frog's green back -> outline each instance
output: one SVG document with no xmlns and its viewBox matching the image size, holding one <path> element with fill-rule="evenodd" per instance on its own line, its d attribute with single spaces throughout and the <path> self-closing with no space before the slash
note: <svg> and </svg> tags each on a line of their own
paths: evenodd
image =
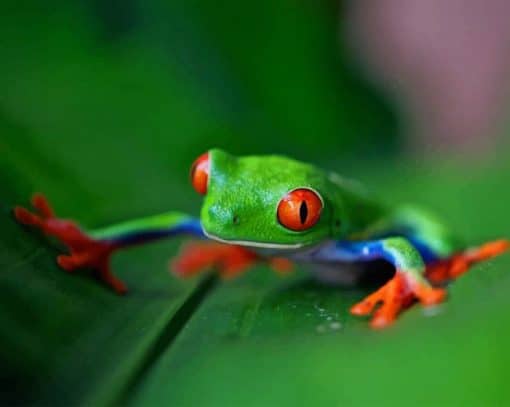
<svg viewBox="0 0 510 407">
<path fill-rule="evenodd" d="M 388 208 L 374 197 L 360 182 L 345 178 L 336 173 L 328 173 L 328 178 L 335 185 L 334 191 L 337 200 L 343 203 L 348 219 L 348 224 L 343 234 L 351 234 L 360 232 L 381 219 L 386 216 L 388 212 Z"/>
</svg>

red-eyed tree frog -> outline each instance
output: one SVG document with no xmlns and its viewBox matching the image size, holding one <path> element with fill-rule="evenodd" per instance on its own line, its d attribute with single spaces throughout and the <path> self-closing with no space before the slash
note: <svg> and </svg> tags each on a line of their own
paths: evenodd
<svg viewBox="0 0 510 407">
<path fill-rule="evenodd" d="M 35 226 L 47 234 L 54 236 L 67 246 L 69 253 L 58 256 L 57 261 L 61 268 L 68 271 L 86 267 L 95 269 L 105 283 L 118 293 L 126 293 L 126 286 L 110 271 L 109 262 L 111 254 L 117 250 L 165 238 L 187 235 L 196 237 L 198 241 L 184 247 L 172 265 L 178 275 L 187 276 L 212 267 L 217 268 L 223 276 L 235 276 L 257 262 L 267 262 L 275 268 L 283 270 L 295 263 L 306 263 L 312 270 L 314 265 L 332 265 L 340 276 L 343 272 L 342 264 L 382 259 L 392 264 L 395 270 L 394 276 L 375 292 L 351 307 L 351 313 L 357 315 L 372 315 L 371 326 L 379 329 L 391 323 L 399 313 L 416 301 L 427 307 L 442 302 L 446 297 L 445 284 L 466 272 L 471 265 L 504 252 L 510 245 L 508 240 L 499 240 L 468 249 L 451 236 L 447 229 L 427 214 L 410 207 L 387 206 L 372 197 L 358 184 L 340 176 L 282 156 L 257 156 L 235 157 L 219 149 L 212 149 L 198 158 L 192 166 L 191 182 L 196 191 L 204 196 L 200 219 L 176 211 L 127 222 L 97 230 L 85 230 L 72 221 L 57 218 L 43 195 L 35 195 L 31 201 L 37 212 L 33 213 L 22 207 L 14 208 L 15 218 L 23 224 Z"/>
</svg>

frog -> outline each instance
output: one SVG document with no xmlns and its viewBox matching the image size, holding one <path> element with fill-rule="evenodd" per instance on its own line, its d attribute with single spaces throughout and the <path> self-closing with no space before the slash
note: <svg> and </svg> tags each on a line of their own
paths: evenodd
<svg viewBox="0 0 510 407">
<path fill-rule="evenodd" d="M 97 229 L 87 229 L 74 220 L 57 217 L 48 200 L 41 194 L 32 195 L 33 211 L 19 205 L 13 208 L 14 217 L 20 224 L 36 228 L 61 242 L 67 251 L 56 258 L 59 267 L 69 272 L 81 269 L 92 269 L 103 282 L 118 294 L 125 294 L 128 288 L 113 272 L 110 265 L 111 256 L 117 251 L 168 238 L 191 237 L 172 262 L 172 270 L 180 277 L 190 277 L 214 268 L 224 278 L 236 277 L 257 264 L 264 264 L 281 273 L 289 272 L 297 264 L 313 272 L 315 266 L 326 266 L 340 276 L 347 272 L 346 266 L 382 261 L 392 266 L 393 275 L 371 293 L 350 307 L 350 314 L 369 317 L 371 328 L 380 329 L 391 325 L 401 313 L 417 303 L 427 308 L 446 301 L 448 284 L 466 273 L 474 264 L 498 256 L 509 249 L 509 239 L 500 239 L 474 246 L 466 245 L 430 213 L 409 205 L 391 205 L 374 196 L 360 183 L 332 172 L 280 155 L 251 155 L 238 157 L 214 147 L 198 157 L 191 167 L 190 176 L 191 186 L 204 198 L 199 217 L 176 211 L 126 221 Z"/>
</svg>

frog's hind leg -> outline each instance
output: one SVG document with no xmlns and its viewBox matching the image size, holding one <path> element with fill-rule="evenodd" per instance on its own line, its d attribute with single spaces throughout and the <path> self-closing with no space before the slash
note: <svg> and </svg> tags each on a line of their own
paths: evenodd
<svg viewBox="0 0 510 407">
<path fill-rule="evenodd" d="M 425 277 L 434 285 L 443 285 L 459 277 L 468 271 L 470 267 L 479 262 L 484 261 L 503 253 L 510 248 L 510 241 L 502 239 L 486 243 L 476 247 L 465 249 L 466 246 L 450 233 L 449 229 L 446 228 L 431 215 L 418 209 L 410 207 L 404 207 L 397 210 L 393 215 L 391 220 L 394 227 L 406 237 L 420 253 L 426 265 Z"/>
<path fill-rule="evenodd" d="M 445 284 L 459 277 L 468 271 L 470 267 L 479 262 L 487 260 L 502 254 L 510 248 L 510 241 L 503 239 L 482 244 L 482 245 L 457 252 L 446 258 L 427 264 L 425 275 L 430 282 L 435 285 L 440 285 Z"/>
</svg>

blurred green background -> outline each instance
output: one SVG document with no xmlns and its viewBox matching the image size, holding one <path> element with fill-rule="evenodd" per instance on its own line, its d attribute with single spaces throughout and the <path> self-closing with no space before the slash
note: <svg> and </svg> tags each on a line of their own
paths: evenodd
<svg viewBox="0 0 510 407">
<path fill-rule="evenodd" d="M 114 267 L 132 290 L 126 298 L 117 297 L 82 273 L 73 277 L 57 269 L 54 260 L 61 247 L 15 224 L 9 212 L 13 204 L 26 204 L 33 190 L 45 192 L 61 216 L 74 217 L 91 227 L 172 209 L 198 213 L 200 200 L 188 184 L 188 165 L 201 153 L 215 145 L 236 154 L 282 153 L 362 180 L 389 202 L 413 201 L 437 211 L 461 235 L 474 242 L 510 235 L 508 216 L 510 166 L 504 133 L 497 150 L 476 155 L 408 153 L 409 135 L 402 131 L 403 114 L 382 93 L 383 86 L 370 76 L 344 32 L 346 3 L 279 0 L 253 3 L 193 1 L 28 1 L 2 3 L 0 15 L 0 346 L 0 403 L 12 405 L 305 405 L 428 404 L 433 403 L 477 405 L 509 402 L 503 375 L 510 360 L 508 316 L 510 280 L 508 255 L 478 267 L 451 288 L 451 300 L 429 318 L 417 307 L 405 315 L 393 329 L 372 333 L 365 322 L 348 316 L 348 307 L 368 292 L 364 289 L 340 290 L 313 284 L 302 269 L 292 277 L 280 278 L 261 266 L 236 281 L 223 283 L 207 278 L 181 282 L 167 273 L 167 261 L 176 251 L 180 242 L 164 242 L 124 253 L 115 258 Z"/>
</svg>

